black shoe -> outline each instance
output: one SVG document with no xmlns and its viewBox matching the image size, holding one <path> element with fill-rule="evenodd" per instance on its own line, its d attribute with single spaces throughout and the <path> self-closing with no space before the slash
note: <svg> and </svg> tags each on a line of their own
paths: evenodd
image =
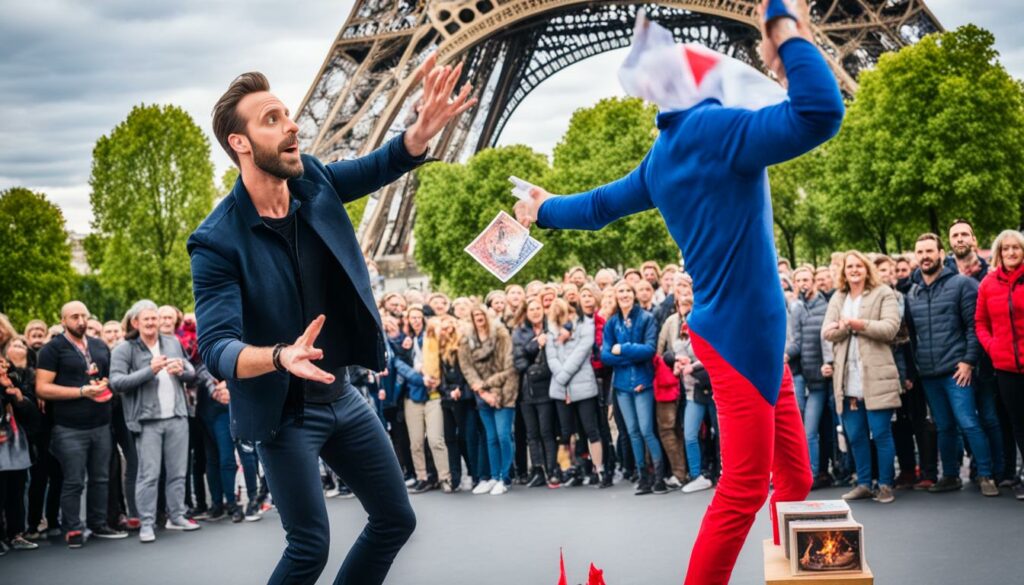
<svg viewBox="0 0 1024 585">
<path fill-rule="evenodd" d="M 579 468 L 571 468 L 563 472 L 566 478 L 564 482 L 565 487 L 578 487 L 584 484 L 580 472 Z"/>
<path fill-rule="evenodd" d="M 214 522 L 222 520 L 226 517 L 226 508 L 222 505 L 214 505 L 209 511 L 205 519 L 207 521 Z"/>
<path fill-rule="evenodd" d="M 82 548 L 85 543 L 85 536 L 83 531 L 76 530 L 68 532 L 65 538 L 69 548 L 73 549 Z"/>
<path fill-rule="evenodd" d="M 342 499 L 350 499 L 355 497 L 354 493 L 346 486 L 343 485 L 338 488 L 338 493 L 339 491 L 338 497 Z"/>
<path fill-rule="evenodd" d="M 813 480 L 811 488 L 812 492 L 814 490 L 831 487 L 833 482 L 831 477 L 827 474 L 820 474 Z"/>
<path fill-rule="evenodd" d="M 658 478 L 653 484 L 651 488 L 651 493 L 658 495 L 662 495 L 668 493 L 668 489 L 663 479 Z"/>
<path fill-rule="evenodd" d="M 412 494 L 419 494 L 436 489 L 438 484 L 428 481 L 418 481 L 410 490 Z"/>
<path fill-rule="evenodd" d="M 539 470 L 535 470 L 531 477 L 526 485 L 527 487 L 531 488 L 544 486 L 546 483 L 543 473 Z"/>
<path fill-rule="evenodd" d="M 241 506 L 236 505 L 231 512 L 231 521 L 234 523 L 241 523 L 245 518 L 245 514 Z"/>
<path fill-rule="evenodd" d="M 107 526 L 99 526 L 101 527 L 92 528 L 91 531 L 93 537 L 105 539 L 122 539 L 128 537 L 128 532 L 114 529 Z"/>
<path fill-rule="evenodd" d="M 261 520 L 259 504 L 253 500 L 248 503 L 245 508 L 244 517 L 245 521 L 249 522 L 253 522 Z"/>
<path fill-rule="evenodd" d="M 611 473 L 605 472 L 600 475 L 600 480 L 598 484 L 598 488 L 601 489 L 609 488 L 613 486 L 613 474 Z"/>
<path fill-rule="evenodd" d="M 927 490 L 931 493 L 937 493 L 955 491 L 962 489 L 962 480 L 958 477 L 944 476 Z"/>
<path fill-rule="evenodd" d="M 1020 482 L 1013 488 L 1015 497 L 1018 500 L 1024 500 L 1024 482 Z"/>
<path fill-rule="evenodd" d="M 562 476 L 561 471 L 556 469 L 548 474 L 547 483 L 549 488 L 554 489 L 561 487 L 562 483 Z"/>
<path fill-rule="evenodd" d="M 205 506 L 197 506 L 186 511 L 185 517 L 195 520 L 203 520 L 208 519 L 209 515 L 209 509 Z"/>
<path fill-rule="evenodd" d="M 524 473 L 517 476 L 514 482 L 517 485 L 527 485 L 530 480 L 530 476 Z"/>
<path fill-rule="evenodd" d="M 646 478 L 641 478 L 638 482 L 634 495 L 640 496 L 647 495 L 652 493 L 652 484 L 650 480 Z"/>
</svg>

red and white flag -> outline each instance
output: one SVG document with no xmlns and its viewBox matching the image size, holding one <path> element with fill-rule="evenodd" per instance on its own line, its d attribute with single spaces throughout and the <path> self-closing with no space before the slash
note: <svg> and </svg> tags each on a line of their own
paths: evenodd
<svg viewBox="0 0 1024 585">
<path fill-rule="evenodd" d="M 631 50 L 619 71 L 620 83 L 628 94 L 655 103 L 662 112 L 688 109 L 707 99 L 715 99 L 726 107 L 754 110 L 779 103 L 788 98 L 785 90 L 777 83 L 756 69 L 738 60 L 698 44 L 676 44 L 672 32 L 647 19 L 644 11 L 639 11 Z"/>
</svg>

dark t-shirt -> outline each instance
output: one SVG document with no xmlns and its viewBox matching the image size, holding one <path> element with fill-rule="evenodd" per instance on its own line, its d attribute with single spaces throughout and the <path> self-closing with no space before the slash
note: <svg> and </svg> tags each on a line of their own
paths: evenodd
<svg viewBox="0 0 1024 585">
<path fill-rule="evenodd" d="M 90 382 L 87 359 L 85 355 L 63 335 L 56 337 L 40 349 L 37 362 L 37 370 L 44 370 L 56 373 L 54 381 L 56 385 L 78 388 Z M 52 410 L 55 424 L 76 429 L 90 429 L 109 424 L 111 416 L 111 402 L 99 403 L 87 398 L 78 398 L 71 400 L 56 400 L 48 402 L 48 407 Z M 110 353 L 106 345 L 100 340 L 87 337 L 88 357 L 97 367 L 95 378 L 109 378 Z"/>
<path fill-rule="evenodd" d="M 326 269 L 333 265 L 330 251 L 309 225 L 299 219 L 293 210 L 282 218 L 262 217 L 265 224 L 284 238 L 291 254 L 306 324 L 321 314 L 325 314 L 328 302 L 341 302 L 340 298 L 330 299 L 331 291 L 326 282 Z M 306 403 L 326 404 L 339 399 L 343 393 L 345 380 L 343 365 L 334 369 L 326 364 L 331 361 L 326 358 L 316 365 L 329 370 L 335 370 L 336 382 L 329 385 L 291 377 L 289 393 L 296 393 L 300 387 L 303 399 Z"/>
</svg>

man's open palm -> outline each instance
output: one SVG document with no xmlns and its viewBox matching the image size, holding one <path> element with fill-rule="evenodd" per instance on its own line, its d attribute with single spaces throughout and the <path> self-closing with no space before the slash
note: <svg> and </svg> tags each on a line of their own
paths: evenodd
<svg viewBox="0 0 1024 585">
<path fill-rule="evenodd" d="M 280 358 L 281 363 L 287 371 L 298 377 L 326 384 L 334 383 L 335 376 L 315 366 L 312 362 L 323 358 L 323 351 L 313 346 L 323 326 L 325 319 L 325 315 L 321 315 L 312 321 L 303 334 L 298 338 L 294 344 L 282 350 Z"/>
</svg>

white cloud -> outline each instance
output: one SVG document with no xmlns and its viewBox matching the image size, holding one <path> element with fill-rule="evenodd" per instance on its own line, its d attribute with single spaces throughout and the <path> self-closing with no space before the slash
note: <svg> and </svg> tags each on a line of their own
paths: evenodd
<svg viewBox="0 0 1024 585">
<path fill-rule="evenodd" d="M 141 103 L 174 103 L 184 108 L 208 134 L 218 174 L 230 165 L 209 132 L 210 108 L 232 77 L 246 70 L 261 70 L 269 76 L 274 90 L 291 108 L 297 108 L 352 6 L 352 0 L 305 0 L 299 8 L 271 0 L 141 2 L 134 0 L 79 2 L 72 0 L 33 0 L 0 6 L 0 109 L 4 120 L 0 127 L 0 189 L 18 185 L 46 193 L 63 208 L 69 227 L 86 232 L 90 220 L 88 179 L 94 142 L 125 118 L 132 106 Z M 500 144 L 523 143 L 549 154 L 576 109 L 621 92 L 613 73 L 624 56 L 622 50 L 600 55 L 577 64 L 548 79 L 517 108 L 500 139 Z M 1020 79 L 1024 73 L 1024 5 L 1018 0 L 928 0 L 929 7 L 948 30 L 971 21 L 994 32 L 1004 65 Z"/>
</svg>

